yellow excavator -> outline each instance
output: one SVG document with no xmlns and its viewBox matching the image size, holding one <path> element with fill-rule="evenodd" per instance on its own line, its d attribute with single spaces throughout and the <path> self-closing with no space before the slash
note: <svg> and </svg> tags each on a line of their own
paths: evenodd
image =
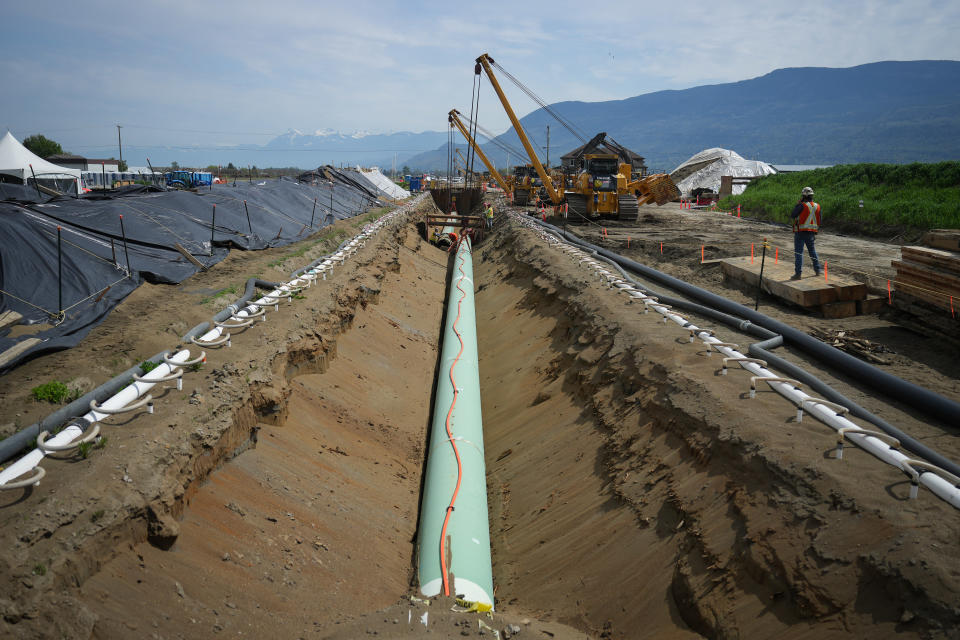
<svg viewBox="0 0 960 640">
<path fill-rule="evenodd" d="M 667 174 L 646 175 L 642 159 L 601 133 L 573 153 L 579 152 L 580 164 L 569 178 L 569 187 L 566 180 L 559 181 L 562 191 L 557 190 L 558 182 L 549 175 L 541 163 L 492 70 L 495 61 L 485 52 L 476 59 L 475 74 L 485 72 L 528 155 L 539 182 L 536 186 L 544 191 L 551 202 L 556 205 L 567 202 L 571 221 L 601 217 L 633 221 L 638 219 L 640 205 L 655 202 L 660 205 L 679 197 L 679 191 Z M 521 205 L 521 176 L 526 180 L 530 172 L 526 167 L 517 167 L 515 172 L 514 202 Z M 527 190 L 528 198 L 532 198 L 534 193 L 534 179 L 530 177 L 531 187 Z M 634 171 L 635 158 L 640 159 L 640 166 Z"/>
<path fill-rule="evenodd" d="M 574 222 L 578 219 L 605 218 L 633 221 L 638 219 L 640 205 L 654 202 L 661 205 L 679 196 L 679 191 L 667 174 L 648 175 L 642 158 L 601 132 L 585 144 L 564 156 L 564 162 L 574 169 L 571 179 L 571 185 L 565 193 L 569 216 Z"/>
<path fill-rule="evenodd" d="M 536 193 L 540 188 L 544 189 L 549 200 L 555 205 L 560 205 L 563 201 L 563 194 L 555 188 L 553 181 L 541 163 L 515 113 L 492 70 L 493 60 L 485 53 L 476 59 L 475 74 L 479 75 L 482 71 L 486 73 L 531 162 L 532 171 L 526 166 L 516 167 L 514 174 L 514 204 L 525 205 Z M 525 184 L 530 185 L 524 188 Z"/>
<path fill-rule="evenodd" d="M 487 168 L 490 174 L 502 189 L 505 193 L 509 193 L 512 187 L 497 170 L 483 151 L 481 147 L 477 144 L 467 128 L 461 120 L 461 114 L 456 109 L 452 109 L 448 114 L 448 121 L 450 125 L 457 128 Z"/>
</svg>

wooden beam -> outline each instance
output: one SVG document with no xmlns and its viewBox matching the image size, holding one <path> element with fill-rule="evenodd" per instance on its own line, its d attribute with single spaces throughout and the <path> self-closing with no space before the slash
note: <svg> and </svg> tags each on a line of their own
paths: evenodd
<svg viewBox="0 0 960 640">
<path fill-rule="evenodd" d="M 19 324 L 22 319 L 22 315 L 17 312 L 12 310 L 8 310 L 0 313 L 0 330 L 1 330 L 14 325 Z"/>
<path fill-rule="evenodd" d="M 769 257 L 764 268 L 763 281 L 763 289 L 773 295 L 803 307 L 812 308 L 840 301 L 854 301 L 865 298 L 867 294 L 867 288 L 864 283 L 841 277 L 833 276 L 827 281 L 822 277 L 808 276 L 798 280 L 791 280 L 793 269 L 792 260 L 788 266 L 787 260 L 775 265 Z M 750 257 L 725 258 L 720 264 L 726 278 L 743 282 L 754 287 L 758 285 L 760 278 L 760 258 L 754 258 L 752 265 Z"/>
<path fill-rule="evenodd" d="M 41 339 L 35 338 L 28 338 L 23 340 L 22 340 L 0 354 L 0 367 L 4 366 L 21 354 L 42 341 Z"/>
</svg>

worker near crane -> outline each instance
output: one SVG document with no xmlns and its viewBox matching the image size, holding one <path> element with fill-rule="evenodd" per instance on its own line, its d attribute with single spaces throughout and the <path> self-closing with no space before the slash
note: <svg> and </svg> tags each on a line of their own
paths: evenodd
<svg viewBox="0 0 960 640">
<path fill-rule="evenodd" d="M 821 223 L 821 208 L 819 204 L 813 201 L 814 192 L 811 187 L 804 187 L 801 192 L 801 199 L 795 206 L 791 214 L 793 220 L 795 259 L 795 272 L 790 280 L 801 280 L 802 261 L 804 246 L 808 251 L 812 262 L 815 275 L 820 276 L 819 262 L 815 247 L 815 239 Z"/>
<path fill-rule="evenodd" d="M 493 223 L 494 212 L 493 207 L 491 203 L 486 203 L 485 216 L 486 229 L 492 229 Z"/>
</svg>

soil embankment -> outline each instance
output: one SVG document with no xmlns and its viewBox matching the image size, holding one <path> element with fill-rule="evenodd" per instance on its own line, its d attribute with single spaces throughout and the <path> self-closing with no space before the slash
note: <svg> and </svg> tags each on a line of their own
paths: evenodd
<svg viewBox="0 0 960 640">
<path fill-rule="evenodd" d="M 419 239 L 412 219 L 385 229 L 329 280 L 234 339 L 233 349 L 211 352 L 205 370 L 187 376 L 183 394 L 168 390 L 152 415 L 125 416 L 106 428 L 110 443 L 87 458 L 50 462 L 48 478 L 30 496 L 1 496 L 0 521 L 3 633 L 12 637 L 182 638 L 251 635 L 285 637 L 463 637 L 515 625 L 523 637 L 825 637 L 874 636 L 951 637 L 960 619 L 954 597 L 960 587 L 960 529 L 955 510 L 925 491 L 911 502 L 904 475 L 850 446 L 842 462 L 831 458 L 835 438 L 811 418 L 796 424 L 794 408 L 770 391 L 747 399 L 748 381 L 733 370 L 727 377 L 683 331 L 602 288 L 570 259 L 511 221 L 503 224 L 475 250 L 476 303 L 497 614 L 493 617 L 452 612 L 449 600 L 411 601 L 418 497 L 445 290 L 447 255 Z M 0 381 L 6 391 L 22 392 L 64 363 L 97 359 L 120 334 L 140 358 L 159 350 L 176 313 L 141 327 L 142 339 L 115 323 L 149 300 L 134 297 L 77 349 L 30 363 Z M 270 255 L 243 254 L 226 262 L 234 280 L 265 270 Z M 214 269 L 191 284 L 200 289 L 224 286 Z M 927 425 L 930 441 L 954 443 L 955 437 Z M 188 305 L 180 323 L 198 314 Z"/>
</svg>

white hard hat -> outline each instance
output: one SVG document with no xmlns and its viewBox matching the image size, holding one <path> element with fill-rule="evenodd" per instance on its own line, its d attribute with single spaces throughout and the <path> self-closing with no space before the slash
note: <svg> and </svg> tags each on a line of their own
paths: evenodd
<svg viewBox="0 0 960 640">
<path fill-rule="evenodd" d="M 814 195 L 814 190 L 810 187 L 804 187 L 801 193 L 803 196 Z"/>
</svg>

